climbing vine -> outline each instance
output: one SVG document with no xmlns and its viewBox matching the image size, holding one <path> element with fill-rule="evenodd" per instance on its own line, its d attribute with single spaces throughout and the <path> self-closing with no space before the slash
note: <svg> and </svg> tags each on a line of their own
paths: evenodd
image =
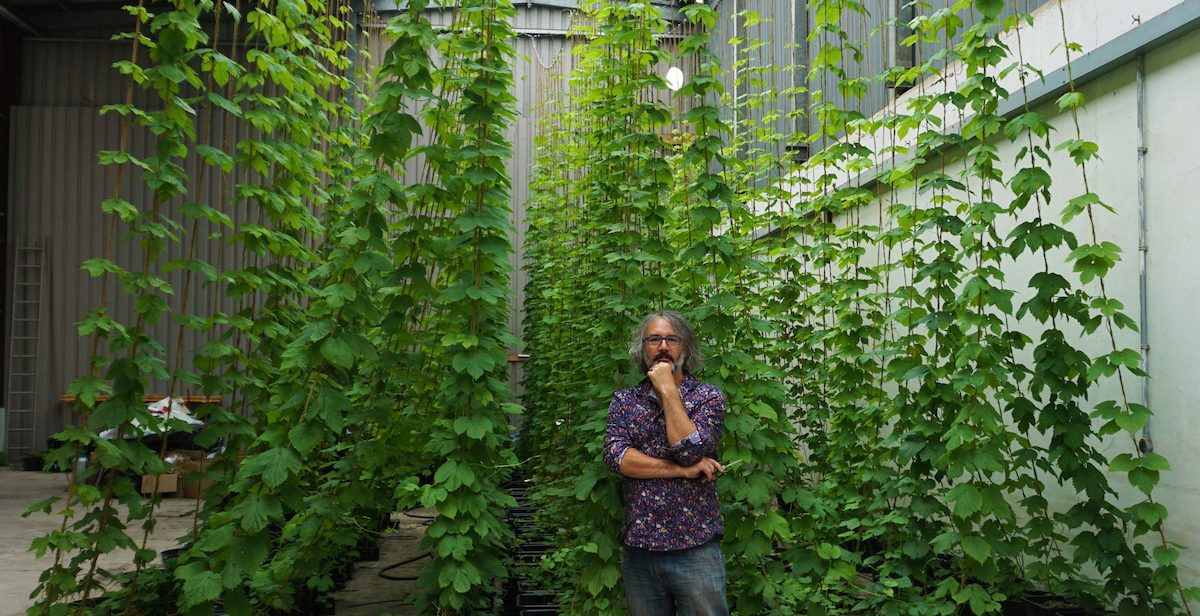
<svg viewBox="0 0 1200 616">
<path fill-rule="evenodd" d="M 358 71 L 342 4 L 281 2 L 253 7 L 182 2 L 155 14 L 137 7 L 132 60 L 118 64 L 134 87 L 152 88 L 162 109 L 115 105 L 128 130 L 151 130 L 159 137 L 155 156 L 139 157 L 124 149 L 102 154 L 101 161 L 140 170 L 153 199 L 144 204 L 122 196 L 108 200 L 110 247 L 124 226 L 144 257 L 135 269 L 101 257 L 84 264 L 94 275 L 118 282 L 138 319 L 119 324 L 106 303 L 85 320 L 80 333 L 97 335 L 94 371 L 71 387 L 88 425 L 59 435 L 68 445 L 57 454 L 64 462 L 95 448 L 91 463 L 62 504 L 63 530 L 36 540 L 35 549 L 56 555 L 39 588 L 36 613 L 61 613 L 69 601 L 84 606 L 103 594 L 104 605 L 130 613 L 311 611 L 397 506 L 411 506 L 419 477 L 433 467 L 435 480 L 418 499 L 439 509 L 426 541 L 434 556 L 425 573 L 428 607 L 469 614 L 486 598 L 509 536 L 499 517 L 507 503 L 498 488 L 513 460 L 507 443 L 511 393 L 505 384 L 507 327 L 509 147 L 503 136 L 514 115 L 511 93 L 510 4 L 480 3 L 441 33 L 428 22 L 424 4 L 414 3 L 388 26 L 395 43 L 383 61 L 375 102 L 365 97 L 374 82 Z M 157 555 L 145 547 L 161 494 L 143 502 L 134 479 L 165 472 L 166 433 L 181 425 L 156 423 L 141 398 L 150 382 L 165 382 L 170 396 L 184 382 L 228 403 L 197 410 L 207 424 L 194 441 L 222 452 L 204 475 L 219 481 L 206 494 L 182 553 L 163 570 L 146 568 Z M 165 316 L 201 333 L 202 347 L 166 349 L 149 332 Z M 115 577 L 96 566 L 98 557 L 118 549 L 134 550 L 135 572 Z M 135 420 L 161 434 L 163 446 L 153 450 L 134 440 L 98 438 L 101 430 L 136 435 Z M 424 158 L 426 182 L 401 183 L 397 171 L 414 155 Z M 416 377 L 444 360 L 456 374 L 440 384 Z M 195 256 L 203 242 L 228 243 L 214 264 Z M 188 177 L 182 163 L 191 155 L 204 162 L 200 177 Z M 183 260 L 163 258 L 172 244 L 185 246 Z M 189 303 L 200 285 L 217 301 Z M 166 281 L 174 269 L 189 273 L 179 288 Z M 193 352 L 195 372 L 183 369 L 180 355 Z M 427 142 L 416 144 L 422 121 L 431 129 Z M 140 544 L 128 529 L 144 521 Z M 432 423 L 433 439 L 414 435 Z M 55 498 L 34 508 L 53 510 Z"/>
<path fill-rule="evenodd" d="M 689 69 L 677 117 L 683 136 L 666 156 L 671 168 L 662 233 L 674 250 L 645 250 L 640 278 L 621 280 L 630 287 L 663 279 L 641 298 L 680 308 L 692 318 L 710 353 L 700 377 L 722 387 L 730 401 L 722 457 L 747 461 L 721 488 L 732 604 L 739 613 L 995 613 L 1026 594 L 1049 591 L 1092 608 L 1106 605 L 1153 613 L 1179 613 L 1196 591 L 1181 588 L 1174 565 L 1180 547 L 1162 538 L 1152 552 L 1132 539 L 1161 531 L 1164 511 L 1153 499 L 1122 509 L 1105 470 L 1124 471 L 1148 496 L 1166 462 L 1157 454 L 1102 455 L 1097 439 L 1119 431 L 1137 434 L 1150 412 L 1124 395 L 1088 410 L 1123 372 L 1137 375 L 1138 353 L 1119 346 L 1113 328 L 1135 326 L 1113 298 L 1085 290 L 1115 267 L 1118 248 L 1095 237 L 1083 243 L 1066 224 L 1102 201 L 1089 191 L 1059 207 L 1049 192 L 1059 149 L 1085 168 L 1097 149 L 1077 131 L 1060 145 L 1051 143 L 1052 120 L 1040 109 L 1000 112 L 1013 84 L 1038 71 L 1021 57 L 1019 32 L 1033 21 L 998 2 L 957 2 L 941 8 L 918 6 L 913 18 L 895 26 L 916 60 L 876 78 L 861 72 L 872 42 L 850 40 L 848 25 L 870 16 L 863 3 L 832 0 L 808 3 L 811 16 L 806 88 L 809 133 L 779 134 L 775 116 L 755 111 L 772 98 L 764 80 L 794 67 L 756 64 L 754 28 L 764 17 L 748 10 L 731 14 L 734 56 L 719 69 L 707 33 L 721 16 L 699 2 L 678 11 L 693 28 L 681 36 L 674 62 Z M 619 271 L 625 252 L 601 247 L 621 229 L 586 226 L 602 220 L 608 203 L 570 171 L 544 166 L 535 180 L 528 250 L 535 258 L 526 341 L 533 357 L 566 366 L 559 379 L 535 361 L 525 380 L 534 436 L 579 421 L 550 400 L 591 409 L 610 392 L 558 386 L 580 375 L 556 342 L 564 326 L 586 339 L 627 305 L 604 300 L 596 280 Z M 549 507 L 612 493 L 590 455 L 553 469 L 579 492 L 545 490 Z M 588 124 L 548 125 L 542 137 L 543 161 L 577 160 L 581 130 L 603 131 L 635 115 Z M 872 117 L 857 110 L 877 78 L 913 91 Z M 584 581 L 618 599 L 575 561 L 557 560 L 556 578 Z M 568 437 L 545 435 L 565 452 L 580 451 L 596 436 L 579 427 Z M 556 103 L 585 115 L 593 107 L 586 88 L 575 88 Z M 1077 493 L 1076 505 L 1056 508 L 1044 495 L 1055 484 Z M 1111 350 L 1092 358 L 1072 341 L 1101 334 Z M 601 343 L 585 352 L 619 367 L 624 357 Z M 1059 103 L 1065 111 L 1083 104 L 1074 90 Z M 805 144 L 817 150 L 800 162 L 790 154 Z M 573 550 L 601 545 L 560 537 Z M 619 514 L 605 500 L 601 525 Z M 603 256 L 600 261 L 575 261 L 591 250 Z M 1063 225 L 1051 222 L 1055 206 L 1063 209 Z M 598 431 L 598 409 L 585 424 Z M 1086 562 L 1100 578 L 1079 572 Z"/>
</svg>

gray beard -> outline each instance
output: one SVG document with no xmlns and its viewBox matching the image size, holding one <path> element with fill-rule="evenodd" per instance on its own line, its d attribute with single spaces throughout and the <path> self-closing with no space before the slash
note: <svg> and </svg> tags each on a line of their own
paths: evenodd
<svg viewBox="0 0 1200 616">
<path fill-rule="evenodd" d="M 686 356 L 681 354 L 678 361 L 665 360 L 671 364 L 673 374 L 678 373 L 681 369 L 684 362 Z M 651 366 L 663 360 L 657 358 L 652 361 Z"/>
</svg>

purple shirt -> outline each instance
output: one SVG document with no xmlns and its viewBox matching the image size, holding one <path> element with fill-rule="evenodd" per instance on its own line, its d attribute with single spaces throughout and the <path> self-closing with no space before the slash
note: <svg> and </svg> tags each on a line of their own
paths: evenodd
<svg viewBox="0 0 1200 616">
<path fill-rule="evenodd" d="M 679 387 L 684 409 L 698 429 L 679 443 L 667 443 L 665 416 L 652 385 L 647 378 L 638 385 L 615 393 L 609 410 L 604 455 L 607 466 L 617 473 L 627 449 L 631 447 L 651 457 L 672 461 L 683 466 L 694 464 L 704 457 L 717 459 L 717 446 L 724 429 L 725 398 L 720 390 L 688 374 Z M 625 545 L 653 551 L 679 550 L 700 546 L 723 533 L 715 483 L 698 479 L 639 479 L 623 477 L 625 512 L 622 533 Z"/>
</svg>

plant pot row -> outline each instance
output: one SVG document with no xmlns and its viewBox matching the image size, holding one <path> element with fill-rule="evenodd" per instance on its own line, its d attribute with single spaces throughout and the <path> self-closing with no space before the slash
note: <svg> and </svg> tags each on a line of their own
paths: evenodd
<svg viewBox="0 0 1200 616">
<path fill-rule="evenodd" d="M 1006 616 L 1107 616 L 1108 612 L 1101 612 L 1091 611 L 1064 597 L 1046 592 L 1035 591 L 1022 596 L 1003 601 L 1001 605 L 1001 615 Z"/>
<path fill-rule="evenodd" d="M 537 568 L 541 560 L 551 547 L 549 535 L 535 523 L 537 507 L 530 504 L 528 497 L 529 482 L 516 480 L 503 485 L 507 492 L 516 500 L 517 504 L 507 512 L 506 520 L 517 535 L 517 544 L 509 556 L 511 574 L 504 587 L 502 613 L 506 616 L 550 616 L 560 614 L 556 593 L 542 587 L 534 576 L 529 575 L 528 571 Z"/>
<path fill-rule="evenodd" d="M 379 560 L 379 534 L 388 528 L 390 521 L 390 516 L 383 515 L 376 520 L 373 529 L 362 536 L 351 554 L 356 554 L 358 558 L 343 558 L 331 573 L 335 591 L 344 589 L 353 574 L 355 562 Z M 296 588 L 296 594 L 293 606 L 287 614 L 314 615 L 333 614 L 333 602 L 326 593 L 304 587 Z M 161 551 L 163 566 L 168 570 L 172 569 L 185 548 L 173 548 Z M 218 613 L 222 613 L 218 607 Z"/>
</svg>

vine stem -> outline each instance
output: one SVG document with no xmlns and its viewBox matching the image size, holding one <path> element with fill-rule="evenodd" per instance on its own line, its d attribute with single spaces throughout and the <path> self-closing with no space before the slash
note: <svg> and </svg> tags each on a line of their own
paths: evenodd
<svg viewBox="0 0 1200 616">
<path fill-rule="evenodd" d="M 234 20 L 233 33 L 230 39 L 228 55 L 233 62 L 237 63 L 237 56 L 239 32 L 241 24 L 240 20 Z M 233 146 L 233 122 L 227 119 L 224 124 L 222 138 L 222 151 L 229 152 Z M 201 508 L 201 500 L 199 490 L 192 516 L 191 541 L 195 541 L 198 536 Z M 222 209 L 228 206 L 227 200 L 229 175 L 222 172 L 220 177 L 221 181 L 219 193 Z M 211 292 L 208 309 L 209 315 L 217 315 L 220 294 Z M 217 271 L 225 271 L 226 250 L 219 250 L 217 258 L 218 262 Z M 225 92 L 225 98 L 232 100 L 235 80 L 231 79 L 226 83 Z M 215 335 L 216 329 L 210 326 L 207 339 L 208 343 L 213 343 L 218 339 Z M 241 10 L 241 0 L 236 0 L 234 9 L 240 16 Z M 232 406 L 234 396 L 230 396 Z M 234 346 L 240 346 L 240 342 Z"/>
<path fill-rule="evenodd" d="M 183 347 L 186 327 L 182 322 L 178 325 L 174 351 L 175 358 L 167 389 L 168 411 L 172 405 L 184 356 Z M 154 524 L 156 511 L 161 502 L 161 498 L 152 498 L 143 525 L 143 534 L 141 540 L 141 549 L 146 550 Z M 185 271 L 179 314 L 186 315 L 190 305 L 192 288 L 196 274 L 193 267 L 188 267 Z M 122 613 L 127 616 L 131 613 L 137 593 L 140 575 L 145 565 L 140 561 L 136 563 L 129 585 L 131 597 Z M 200 217 L 195 217 L 189 232 L 189 243 L 187 257 L 189 264 L 194 261 L 198 245 Z M 203 203 L 207 190 L 206 178 L 209 165 L 202 164 L 193 185 L 198 187 L 196 202 Z M 221 20 L 220 10 L 214 4 L 214 20 L 212 38 L 214 46 L 220 44 Z M 203 130 L 206 142 L 211 141 L 214 110 L 210 108 L 207 114 L 199 117 L 204 121 Z M 202 92 L 210 92 L 214 77 L 211 72 L 206 74 Z M 168 438 L 161 438 L 159 457 L 163 459 L 167 455 Z M 199 510 L 199 492 L 196 501 L 196 509 Z"/>
<path fill-rule="evenodd" d="M 1014 28 L 1018 54 L 1018 75 L 1021 86 L 1022 98 L 1025 111 L 1031 111 L 1028 90 L 1028 81 L 1026 75 L 1026 63 L 1023 51 L 1023 39 L 1021 34 L 1022 30 L 1019 22 Z M 1049 539 L 1058 557 L 1062 558 L 1064 556 L 1059 536 L 1046 536 L 1043 532 L 1043 539 Z M 1036 463 L 1031 466 L 1034 479 L 1040 485 L 1044 485 L 1040 477 L 1040 472 Z M 1034 147 L 1031 134 L 1026 130 L 1027 145 L 1031 158 Z M 1041 194 L 1035 196 L 1035 203 L 1038 217 L 1041 218 Z M 1042 253 L 1043 271 L 1048 273 L 1049 267 L 1044 249 Z M 1051 314 L 1051 328 L 1057 328 L 1056 316 Z M 1059 523 L 1050 516 L 1046 516 L 1056 527 Z M 1010 349 L 1010 361 L 1016 362 L 1015 356 Z M 1029 432 L 1027 429 L 1024 434 L 1027 440 L 1031 440 Z M 1016 2 L 1013 0 L 1013 7 L 1016 8 Z M 1006 326 L 1008 325 L 1006 314 Z"/>
<path fill-rule="evenodd" d="M 1071 44 L 1068 38 L 1063 0 L 1058 0 L 1056 4 L 1058 10 L 1061 36 L 1066 63 L 1068 88 L 1071 93 L 1077 92 L 1073 71 Z M 1117 366 L 1116 371 L 1122 402 L 1122 409 L 1127 412 L 1131 409 L 1124 378 L 1124 367 Z M 1173 578 L 1183 607 L 1189 616 L 1193 614 L 1176 568 Z M 1112 316 L 1105 316 L 1104 320 L 1112 351 L 1118 351 Z M 1098 242 L 1093 206 L 1089 203 L 1086 208 L 1093 245 Z M 1079 121 L 1077 105 L 1071 105 L 1070 110 L 1076 139 L 1083 139 Z M 1086 160 L 1081 160 L 1078 165 L 1083 183 L 1085 193 L 1091 193 Z M 1161 520 L 1156 525 L 1160 543 L 1163 548 L 1169 549 L 1169 542 Z M 1098 276 L 1100 297 L 1105 300 L 1109 299 L 1104 276 Z M 1139 459 L 1145 457 L 1133 434 L 1130 434 L 1133 446 L 1134 455 Z M 1147 490 L 1146 501 L 1152 505 L 1157 504 L 1152 495 Z"/>
<path fill-rule="evenodd" d="M 131 78 L 126 84 L 124 99 L 125 112 L 122 116 L 118 141 L 118 151 L 127 152 L 132 120 L 127 109 L 132 105 L 134 85 Z M 78 493 L 79 475 L 76 465 L 72 463 L 70 487 L 62 511 L 62 519 L 58 531 L 60 536 L 65 536 L 69 518 L 68 514 Z M 136 66 L 139 57 L 142 21 L 141 16 L 145 0 L 138 0 L 131 50 L 130 64 Z M 90 349 L 87 375 L 89 379 L 94 377 L 99 357 L 100 342 L 107 337 L 106 331 L 98 328 L 93 336 Z M 116 215 L 109 218 L 105 233 L 105 244 L 104 259 L 111 261 L 115 253 Z M 113 273 L 107 272 L 102 278 L 97 310 L 106 313 L 108 304 L 108 294 Z M 116 166 L 113 188 L 113 199 L 119 198 L 127 161 Z M 81 422 L 85 425 L 94 407 L 77 398 L 74 410 L 81 413 Z M 55 546 L 53 563 L 50 570 L 59 571 L 64 553 L 63 544 L 58 541 Z M 51 584 L 52 578 L 48 578 L 45 586 L 47 606 L 55 602 L 59 594 L 57 588 Z M 73 457 L 77 459 L 82 451 L 82 445 L 77 444 Z"/>
</svg>

